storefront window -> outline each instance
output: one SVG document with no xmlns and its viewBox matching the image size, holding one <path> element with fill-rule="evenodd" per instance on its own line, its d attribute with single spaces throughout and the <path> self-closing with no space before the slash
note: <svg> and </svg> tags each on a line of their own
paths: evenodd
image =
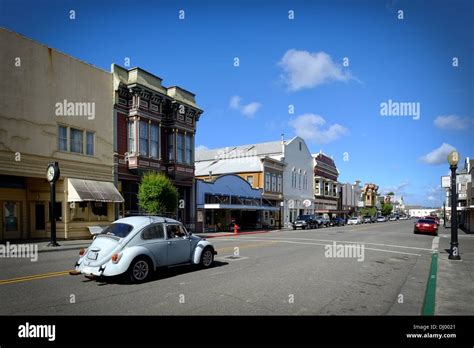
<svg viewBox="0 0 474 348">
<path fill-rule="evenodd" d="M 17 202 L 6 202 L 5 201 L 4 206 L 5 231 L 18 231 L 19 229 L 18 215 L 19 213 L 19 207 Z"/>
<path fill-rule="evenodd" d="M 87 132 L 86 135 L 87 146 L 86 150 L 86 154 L 89 155 L 93 156 L 94 154 L 94 133 L 90 132 Z"/>
</svg>

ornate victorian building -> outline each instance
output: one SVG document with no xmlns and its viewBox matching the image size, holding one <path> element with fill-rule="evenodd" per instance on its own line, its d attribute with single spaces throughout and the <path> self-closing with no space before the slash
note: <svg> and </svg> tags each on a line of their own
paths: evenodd
<svg viewBox="0 0 474 348">
<path fill-rule="evenodd" d="M 113 64 L 112 69 L 114 79 L 114 117 L 116 128 L 115 154 L 116 180 L 119 188 L 125 200 L 119 211 L 119 216 L 128 216 L 138 214 L 139 210 L 137 197 L 139 180 L 146 171 L 156 171 L 166 174 L 178 190 L 179 196 L 179 206 L 177 211 L 167 213 L 185 223 L 189 229 L 194 230 L 195 211 L 194 164 L 194 139 L 197 121 L 203 111 L 196 104 L 194 94 L 177 86 L 167 87 L 162 86 L 162 79 L 139 68 L 125 69 Z"/>
<path fill-rule="evenodd" d="M 377 201 L 378 188 L 380 187 L 375 184 L 371 183 L 366 183 L 363 188 L 362 191 L 364 202 L 365 207 L 374 207 L 377 205 Z"/>
<path fill-rule="evenodd" d="M 324 214 L 335 213 L 338 211 L 339 189 L 338 178 L 339 172 L 332 158 L 321 152 L 313 156 L 314 158 L 314 185 L 315 207 L 316 213 L 320 213 Z"/>
</svg>

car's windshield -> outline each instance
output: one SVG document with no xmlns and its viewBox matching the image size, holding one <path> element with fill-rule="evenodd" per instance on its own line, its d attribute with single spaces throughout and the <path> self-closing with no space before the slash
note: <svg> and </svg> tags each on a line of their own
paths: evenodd
<svg viewBox="0 0 474 348">
<path fill-rule="evenodd" d="M 111 235 L 122 238 L 126 237 L 132 230 L 133 226 L 123 223 L 113 223 L 104 229 L 100 234 L 103 235 Z"/>
</svg>

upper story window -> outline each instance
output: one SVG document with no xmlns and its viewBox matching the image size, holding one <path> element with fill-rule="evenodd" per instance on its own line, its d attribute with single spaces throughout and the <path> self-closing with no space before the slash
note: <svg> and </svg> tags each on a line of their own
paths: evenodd
<svg viewBox="0 0 474 348">
<path fill-rule="evenodd" d="M 185 160 L 186 164 L 192 164 L 193 162 L 193 143 L 194 139 L 192 135 L 186 135 L 185 140 L 186 144 L 185 145 Z"/>
<path fill-rule="evenodd" d="M 315 193 L 316 195 L 320 195 L 320 182 L 317 178 L 315 181 Z"/>
<path fill-rule="evenodd" d="M 252 175 L 250 175 L 248 176 L 247 177 L 247 181 L 253 188 L 254 178 Z"/>
<path fill-rule="evenodd" d="M 59 125 L 58 134 L 58 147 L 60 151 L 68 151 L 68 128 L 65 126 L 63 126 Z"/>
<path fill-rule="evenodd" d="M 150 129 L 150 157 L 158 159 L 160 157 L 159 154 L 159 128 L 158 124 L 152 123 Z"/>
<path fill-rule="evenodd" d="M 175 157 L 174 156 L 174 133 L 172 132 L 173 133 L 169 133 L 167 137 L 168 156 L 168 160 L 170 161 L 174 161 Z"/>
<path fill-rule="evenodd" d="M 78 129 L 70 128 L 70 151 L 76 153 L 83 153 L 83 131 Z"/>
<path fill-rule="evenodd" d="M 283 179 L 282 175 L 278 175 L 277 182 L 277 190 L 278 192 L 282 192 L 282 183 Z"/>
<path fill-rule="evenodd" d="M 145 120 L 141 120 L 139 124 L 139 146 L 140 156 L 144 156 L 148 157 L 149 153 L 149 125 L 147 121 Z"/>
<path fill-rule="evenodd" d="M 300 140 L 299 145 L 299 150 L 302 151 L 302 143 Z"/>
<path fill-rule="evenodd" d="M 58 125 L 58 147 L 59 151 L 67 151 L 80 154 L 84 154 L 92 156 L 94 155 L 94 132 L 86 131 L 69 127 L 64 125 Z"/>
<path fill-rule="evenodd" d="M 136 125 L 135 121 L 129 121 L 128 124 L 128 132 L 127 130 L 128 136 L 128 151 L 129 155 L 135 154 L 136 153 L 136 149 L 135 144 L 136 144 L 135 140 L 136 130 Z"/>
<path fill-rule="evenodd" d="M 272 174 L 272 178 L 271 187 L 272 192 L 276 192 L 276 174 Z"/>
<path fill-rule="evenodd" d="M 296 173 L 294 168 L 293 167 L 292 174 L 292 188 L 296 188 Z"/>
<path fill-rule="evenodd" d="M 184 156 L 185 142 L 185 138 L 184 134 L 180 133 L 178 133 L 177 136 L 177 162 L 179 163 L 183 163 L 184 161 Z"/>
<path fill-rule="evenodd" d="M 94 154 L 94 133 L 92 132 L 86 132 L 86 154 L 89 155 L 93 156 Z"/>
<path fill-rule="evenodd" d="M 298 174 L 298 188 L 301 189 L 302 179 L 301 169 Z"/>
<path fill-rule="evenodd" d="M 324 195 L 327 196 L 329 195 L 329 184 L 330 183 L 326 182 L 324 184 Z"/>
<path fill-rule="evenodd" d="M 265 173 L 265 190 L 269 191 L 270 189 L 270 183 L 271 185 L 270 180 L 271 182 L 270 177 L 270 173 L 266 172 L 268 173 Z"/>
</svg>

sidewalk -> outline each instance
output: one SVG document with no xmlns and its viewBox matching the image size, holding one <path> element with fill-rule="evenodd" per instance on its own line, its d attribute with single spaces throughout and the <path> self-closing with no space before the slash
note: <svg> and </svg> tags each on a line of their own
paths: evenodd
<svg viewBox="0 0 474 348">
<path fill-rule="evenodd" d="M 439 245 L 438 265 L 435 308 L 435 315 L 474 315 L 474 235 L 465 234 L 462 230 L 458 230 L 458 237 L 461 261 L 448 260 L 449 253 L 445 251 L 450 249 L 450 229 L 440 226 L 439 231 L 440 240 Z"/>
</svg>

